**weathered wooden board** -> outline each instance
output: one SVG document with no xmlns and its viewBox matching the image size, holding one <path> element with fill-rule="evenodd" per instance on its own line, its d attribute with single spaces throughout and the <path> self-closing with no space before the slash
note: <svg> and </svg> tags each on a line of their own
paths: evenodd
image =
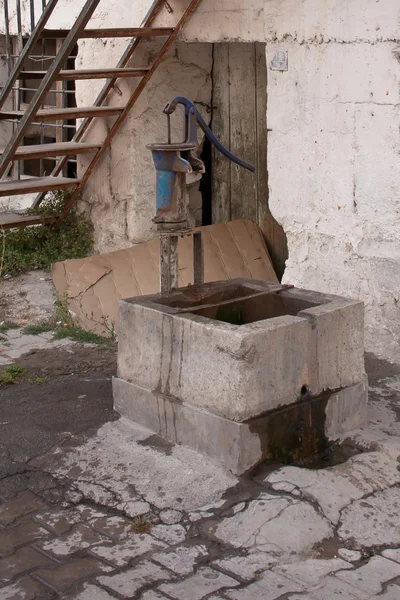
<svg viewBox="0 0 400 600">
<path fill-rule="evenodd" d="M 267 70 L 265 54 L 265 45 L 261 43 L 221 43 L 214 46 L 213 91 L 213 108 L 212 127 L 214 132 L 224 145 L 241 158 L 256 166 L 256 174 L 251 173 L 229 162 L 213 149 L 212 178 L 212 209 L 213 223 L 227 222 L 232 219 L 250 219 L 260 226 L 265 236 L 274 267 L 279 278 L 283 275 L 287 253 L 286 237 L 282 228 L 275 220 L 269 209 L 268 200 L 268 181 L 267 160 L 268 134 L 266 117 L 267 113 Z"/>
</svg>

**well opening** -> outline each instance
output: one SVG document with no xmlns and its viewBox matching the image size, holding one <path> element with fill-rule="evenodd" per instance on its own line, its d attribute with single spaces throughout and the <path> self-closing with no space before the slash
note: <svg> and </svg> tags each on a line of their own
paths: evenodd
<svg viewBox="0 0 400 600">
<path fill-rule="evenodd" d="M 215 291 L 207 288 L 194 286 L 187 288 L 182 292 L 178 291 L 166 298 L 160 298 L 157 303 L 174 308 L 183 313 L 192 313 L 210 319 L 237 325 L 243 325 L 287 315 L 297 316 L 300 311 L 319 305 L 318 303 L 291 296 L 289 292 L 282 291 L 272 292 L 268 291 L 260 292 L 248 286 L 235 284 L 234 286 Z"/>
</svg>

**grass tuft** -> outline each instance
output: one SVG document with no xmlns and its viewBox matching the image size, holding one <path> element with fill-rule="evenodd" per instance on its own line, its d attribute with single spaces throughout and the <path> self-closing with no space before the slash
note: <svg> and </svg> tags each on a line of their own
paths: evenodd
<svg viewBox="0 0 400 600">
<path fill-rule="evenodd" d="M 43 322 L 43 323 L 29 325 L 27 326 L 23 329 L 23 333 L 30 335 L 38 335 L 42 333 L 51 332 L 49 331 L 54 331 L 55 327 L 55 323 L 47 322 L 48 323 Z"/>
<path fill-rule="evenodd" d="M 109 343 L 108 338 L 103 337 L 91 332 L 84 330 L 79 327 L 75 326 L 66 326 L 62 327 L 58 327 L 54 334 L 54 339 L 61 339 L 68 338 L 78 342 L 94 344 L 105 345 Z"/>
<path fill-rule="evenodd" d="M 148 533 L 150 532 L 152 527 L 150 523 L 145 519 L 147 518 L 143 515 L 139 515 L 133 519 L 132 525 L 132 529 L 134 533 L 141 534 Z"/>
<path fill-rule="evenodd" d="M 21 378 L 28 372 L 18 365 L 11 365 L 4 368 L 0 375 L 0 384 L 4 384 L 8 385 L 18 383 Z"/>
</svg>

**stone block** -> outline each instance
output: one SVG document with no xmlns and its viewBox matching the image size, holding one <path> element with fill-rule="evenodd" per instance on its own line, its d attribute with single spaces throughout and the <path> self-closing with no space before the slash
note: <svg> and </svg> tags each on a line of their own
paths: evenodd
<svg viewBox="0 0 400 600">
<path fill-rule="evenodd" d="M 299 317 L 308 319 L 313 329 L 313 339 L 312 344 L 315 354 L 315 362 L 313 367 L 316 371 L 315 389 L 311 388 L 311 392 L 317 394 L 325 390 L 332 390 L 353 385 L 363 380 L 365 370 L 364 361 L 364 303 L 338 298 L 328 303 L 303 310 L 299 313 Z"/>
<path fill-rule="evenodd" d="M 124 567 L 128 566 L 131 560 L 151 551 L 164 549 L 166 545 L 158 540 L 156 540 L 147 534 L 135 535 L 131 529 L 131 536 L 128 538 L 112 546 L 106 545 L 98 546 L 91 549 L 92 554 L 118 567 Z"/>
<path fill-rule="evenodd" d="M 248 425 L 235 422 L 206 411 L 184 404 L 180 404 L 162 396 L 154 394 L 122 379 L 113 378 L 114 409 L 120 414 L 148 428 L 175 443 L 186 445 L 197 451 L 221 462 L 234 473 L 240 474 L 250 469 L 262 459 L 261 443 L 258 435 L 251 432 Z"/>
<path fill-rule="evenodd" d="M 311 454 L 319 447 L 336 439 L 344 429 L 342 419 L 346 415 L 345 425 L 351 423 L 352 428 L 358 428 L 364 424 L 366 395 L 365 384 L 358 384 L 331 395 L 323 395 L 322 399 L 312 399 L 268 412 L 260 417 L 240 423 L 151 392 L 119 378 L 113 378 L 114 409 L 123 416 L 142 425 L 174 443 L 188 446 L 201 453 L 224 464 L 225 468 L 236 474 L 243 474 L 264 460 L 281 460 L 288 456 L 296 459 L 300 453 Z M 351 402 L 355 397 L 355 407 L 363 408 L 353 414 Z M 303 428 L 300 435 L 296 425 L 302 423 Z"/>
<path fill-rule="evenodd" d="M 120 333 L 118 355 L 118 377 L 113 381 L 114 407 L 118 412 L 173 442 L 189 446 L 201 453 L 217 459 L 236 474 L 243 473 L 265 459 L 284 459 L 310 455 L 346 431 L 363 426 L 366 416 L 366 381 L 363 352 L 363 304 L 357 301 L 248 279 L 237 279 L 174 290 L 170 293 L 122 300 L 120 304 Z M 272 452 L 272 448 L 282 448 L 282 455 Z"/>
<path fill-rule="evenodd" d="M 110 571 L 113 569 L 101 563 L 101 562 L 89 557 L 79 559 L 74 559 L 62 564 L 58 564 L 54 569 L 41 569 L 35 572 L 35 576 L 42 580 L 47 584 L 55 589 L 59 592 L 66 590 L 75 584 L 83 580 L 88 579 L 99 573 Z"/>
<path fill-rule="evenodd" d="M 50 540 L 39 545 L 44 551 L 52 554 L 58 557 L 64 557 L 100 544 L 111 543 L 109 539 L 95 531 L 88 524 L 80 524 L 64 536 Z"/>
<path fill-rule="evenodd" d="M 49 532 L 35 523 L 31 520 L 25 521 L 16 526 L 0 531 L 0 556 L 8 554 L 17 548 L 40 538 L 42 539 L 51 536 Z"/>
<path fill-rule="evenodd" d="M 53 566 L 57 563 L 54 562 L 48 557 L 29 547 L 26 547 L 16 551 L 12 556 L 0 560 L 0 583 L 7 583 L 18 575 L 39 567 Z"/>
<path fill-rule="evenodd" d="M 158 582 L 171 580 L 171 575 L 168 571 L 149 561 L 144 561 L 138 565 L 123 572 L 108 576 L 103 576 L 98 578 L 98 582 L 103 586 L 111 590 L 124 598 L 132 598 L 136 592 L 145 586 L 149 586 Z"/>
<path fill-rule="evenodd" d="M 179 546 L 176 548 L 167 552 L 162 552 L 152 555 L 152 560 L 171 570 L 179 575 L 187 575 L 193 572 L 194 568 L 201 557 L 207 555 L 207 550 L 205 546 L 194 546 L 190 545 L 188 546 Z"/>
<path fill-rule="evenodd" d="M 47 508 L 47 505 L 39 498 L 34 494 L 28 490 L 21 493 L 18 497 L 5 502 L 0 508 L 0 524 L 7 526 L 13 523 L 18 518 L 33 512 L 43 510 Z"/>
<path fill-rule="evenodd" d="M 47 589 L 29 576 L 26 576 L 12 584 L 1 588 L 0 595 L 1 600 L 51 600 L 54 596 L 51 590 Z M 99 598 L 98 600 L 103 600 Z"/>
<path fill-rule="evenodd" d="M 189 598 L 192 600 L 200 600 L 204 597 L 223 588 L 232 588 L 238 586 L 239 582 L 232 578 L 218 571 L 208 568 L 200 569 L 196 574 L 195 574 L 181 582 L 171 583 L 161 585 L 159 589 L 170 597 L 177 598 Z"/>
</svg>

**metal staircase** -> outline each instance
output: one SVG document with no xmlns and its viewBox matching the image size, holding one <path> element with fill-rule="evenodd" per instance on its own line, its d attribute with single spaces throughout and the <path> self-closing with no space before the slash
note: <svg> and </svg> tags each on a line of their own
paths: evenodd
<svg viewBox="0 0 400 600">
<path fill-rule="evenodd" d="M 188 0 L 174 28 L 151 27 L 155 19 L 164 9 L 171 13 L 171 7 L 166 0 L 154 0 L 140 28 L 98 29 L 85 29 L 101 0 L 87 0 L 71 30 L 49 30 L 45 27 L 59 0 L 49 0 L 29 39 L 26 43 L 0 95 L 0 119 L 17 121 L 17 125 L 12 136 L 4 150 L 0 154 L 0 197 L 39 192 L 32 208 L 38 207 L 48 191 L 72 189 L 72 193 L 58 222 L 62 221 L 77 199 L 83 187 L 125 120 L 130 111 L 173 43 L 202 0 Z M 119 37 L 132 38 L 116 68 L 69 70 L 63 68 L 78 40 L 85 38 L 114 38 Z M 80 79 L 106 79 L 106 83 L 92 106 L 73 108 L 42 108 L 47 95 L 56 81 L 75 80 Z M 56 122 L 66 121 L 79 118 L 84 118 L 71 141 L 54 143 L 42 143 L 38 145 L 21 145 L 27 132 L 33 123 Z M 5 178 L 13 162 L 31 159 L 42 160 L 49 157 L 60 157 L 50 176 L 11 180 Z M 24 71 L 24 65 L 38 42 L 44 39 L 59 39 L 63 40 L 57 55 L 47 71 Z M 41 79 L 36 92 L 25 110 L 4 110 L 3 106 L 11 94 L 17 81 Z M 131 67 L 131 61 L 142 39 L 161 37 L 165 39 L 151 66 L 147 69 Z M 138 84 L 123 107 L 117 108 L 107 106 L 107 102 L 119 78 L 138 78 Z M 0 229 L 13 228 L 48 222 L 50 220 L 34 214 L 25 215 L 18 212 L 0 213 Z M 105 138 L 95 143 L 85 143 L 85 135 L 93 120 L 111 116 L 116 117 Z M 91 154 L 92 158 L 84 172 L 77 178 L 62 176 L 69 157 L 84 153 Z"/>
</svg>

